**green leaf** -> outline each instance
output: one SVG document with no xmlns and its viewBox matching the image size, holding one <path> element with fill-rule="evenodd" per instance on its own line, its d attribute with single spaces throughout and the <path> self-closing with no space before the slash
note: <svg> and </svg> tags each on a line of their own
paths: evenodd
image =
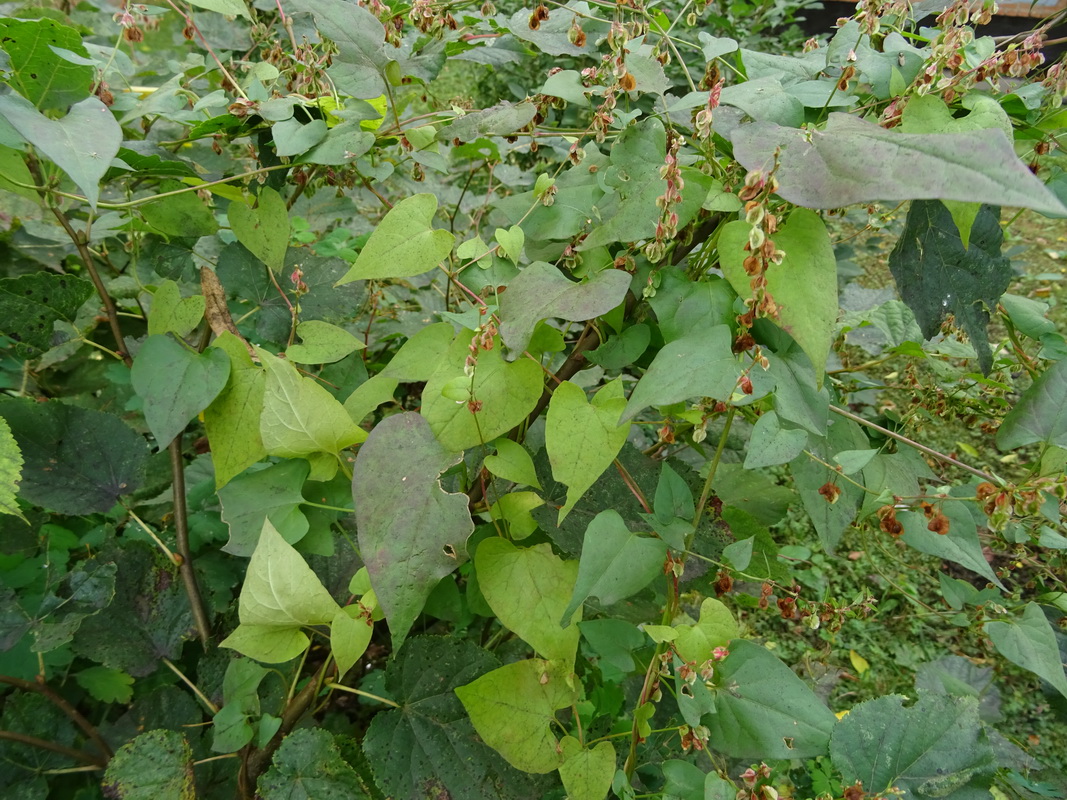
<svg viewBox="0 0 1067 800">
<path fill-rule="evenodd" d="M 827 552 L 833 552 L 845 531 L 855 518 L 863 497 L 863 490 L 848 481 L 842 480 L 836 470 L 829 469 L 803 452 L 790 466 L 802 503 L 818 532 L 820 541 Z M 849 420 L 835 419 L 829 428 L 825 439 L 809 441 L 809 451 L 823 462 L 832 463 L 833 456 L 842 451 L 867 449 L 869 441 L 857 425 Z M 826 483 L 831 483 L 841 490 L 836 503 L 831 503 L 817 491 Z"/>
<path fill-rule="evenodd" d="M 377 782 L 388 795 L 398 798 L 416 797 L 428 790 L 442 789 L 452 797 L 468 800 L 500 800 L 503 796 L 520 800 L 541 800 L 544 788 L 532 775 L 516 770 L 478 738 L 454 690 L 500 666 L 491 654 L 468 641 L 451 638 L 414 636 L 385 667 L 385 687 L 400 707 L 377 712 L 372 719 L 364 740 L 364 750 L 375 767 Z"/>
<path fill-rule="evenodd" d="M 1067 449 L 1067 358 L 1054 363 L 1029 386 L 1003 420 L 997 432 L 996 443 L 1000 449 L 1013 449 L 1040 442 Z"/>
<path fill-rule="evenodd" d="M 0 279 L 0 316 L 3 333 L 15 341 L 15 352 L 22 358 L 35 358 L 56 344 L 54 323 L 61 320 L 73 323 L 79 309 L 93 293 L 92 283 L 67 275 L 59 275 L 48 272 L 34 272 L 12 278 Z"/>
<path fill-rule="evenodd" d="M 340 360 L 356 350 L 364 348 L 364 344 L 352 334 L 340 327 L 318 320 L 308 320 L 297 324 L 296 333 L 303 343 L 292 345 L 286 350 L 286 357 L 289 361 L 302 364 L 319 364 L 332 363 Z"/>
<path fill-rule="evenodd" d="M 196 193 L 187 191 L 183 193 L 161 198 L 138 207 L 145 220 L 155 231 L 168 238 L 209 236 L 215 233 L 219 227 L 212 211 Z M 158 191 L 162 193 L 188 187 L 177 181 L 165 181 L 160 184 Z"/>
<path fill-rule="evenodd" d="M 617 242 L 633 242 L 654 236 L 661 211 L 657 205 L 657 199 L 665 194 L 668 182 L 660 174 L 666 153 L 666 132 L 662 121 L 656 117 L 648 117 L 623 129 L 611 149 L 610 164 L 604 169 L 603 176 L 597 175 L 598 185 L 609 192 L 596 201 L 594 214 L 601 223 L 591 230 L 578 249 L 583 251 Z M 681 202 L 673 206 L 673 212 L 678 214 L 678 225 L 685 226 L 698 212 L 710 186 L 710 179 L 694 168 L 681 167 L 684 185 Z M 578 218 L 579 224 L 592 215 L 588 213 Z M 577 169 L 588 170 L 584 162 Z"/>
<path fill-rule="evenodd" d="M 308 457 L 312 465 L 311 479 L 328 481 L 336 471 L 336 460 L 318 461 L 313 458 L 322 454 L 336 456 L 345 448 L 365 440 L 367 435 L 351 418 L 340 403 L 317 381 L 298 372 L 294 366 L 257 347 L 257 353 L 267 373 L 260 429 L 263 444 L 268 454 L 291 458 Z"/>
<path fill-rule="evenodd" d="M 377 425 L 360 449 L 354 465 L 352 482 L 359 546 L 376 593 L 389 624 L 395 651 L 399 648 L 435 585 L 458 566 L 465 551 L 466 538 L 474 531 L 466 495 L 444 491 L 438 476 L 459 461 L 459 456 L 445 450 L 435 438 L 427 422 L 417 414 L 407 413 L 391 416 Z"/>
<path fill-rule="evenodd" d="M 1016 156 L 1010 140 L 991 129 L 952 134 L 907 134 L 881 128 L 877 124 L 834 111 L 822 131 L 781 127 L 764 121 L 738 127 L 733 133 L 734 157 L 748 170 L 764 170 L 777 160 L 778 195 L 792 203 L 810 208 L 834 208 L 880 200 L 886 201 L 945 199 L 1023 207 L 1054 215 L 1064 215 L 1067 210 Z"/>
<path fill-rule="evenodd" d="M 218 491 L 223 521 L 229 525 L 230 537 L 223 550 L 234 555 L 248 557 L 252 555 L 260 539 L 264 523 L 267 519 L 287 543 L 294 544 L 301 540 L 308 531 L 309 522 L 298 506 L 305 502 L 301 489 L 308 477 L 309 469 L 304 460 L 287 460 L 235 478 Z"/>
<path fill-rule="evenodd" d="M 0 415 L 0 513 L 17 516 L 26 521 L 16 499 L 19 484 L 22 473 L 23 460 L 17 443 L 6 420 Z"/>
<path fill-rule="evenodd" d="M 1067 677 L 1054 630 L 1038 604 L 1032 602 L 1027 604 L 1018 621 L 992 621 L 985 624 L 983 629 L 999 652 L 1014 663 L 1038 675 L 1067 697 Z"/>
<path fill-rule="evenodd" d="M 777 321 L 796 341 L 812 361 L 820 385 L 831 343 L 834 337 L 838 312 L 836 259 L 827 229 L 818 215 L 806 209 L 795 209 L 773 238 L 776 248 L 785 253 L 781 264 L 771 264 L 766 271 L 767 291 L 778 306 Z M 751 226 L 742 220 L 725 225 L 718 244 L 724 275 L 739 294 L 748 294 L 750 279 L 743 266 Z"/>
<path fill-rule="evenodd" d="M 241 749 L 251 741 L 255 734 L 255 730 L 248 721 L 249 715 L 245 713 L 239 705 L 234 703 L 228 703 L 215 713 L 212 719 L 212 751 L 220 753 L 233 753 Z"/>
<path fill-rule="evenodd" d="M 569 798 L 573 800 L 603 800 L 611 786 L 616 767 L 616 753 L 610 741 L 603 741 L 589 749 L 584 748 L 578 740 L 571 736 L 565 736 L 560 742 L 560 747 L 565 760 L 558 768 L 562 782 Z"/>
<path fill-rule="evenodd" d="M 496 450 L 496 454 L 487 456 L 484 461 L 485 468 L 498 477 L 517 484 L 532 486 L 541 489 L 530 453 L 521 445 L 509 439 L 500 438 L 493 443 Z"/>
<path fill-rule="evenodd" d="M 108 108 L 95 97 L 89 97 L 72 106 L 68 114 L 59 120 L 50 119 L 35 109 L 31 103 L 15 94 L 0 96 L 0 115 L 28 142 L 67 173 L 85 195 L 91 207 L 95 210 L 99 195 L 99 183 L 119 150 L 123 132 Z"/>
<path fill-rule="evenodd" d="M 642 589 L 663 572 L 663 567 L 668 545 L 661 539 L 638 535 L 629 530 L 621 516 L 614 509 L 607 509 L 596 516 L 589 525 L 585 535 L 577 579 L 570 601 L 560 618 L 561 624 L 569 625 L 573 613 L 591 596 L 597 596 L 603 604 L 610 605 L 634 594 Z"/>
<path fill-rule="evenodd" d="M 242 16 L 251 21 L 251 17 L 245 4 L 242 0 L 190 0 L 190 4 L 196 7 L 233 17 Z"/>
<path fill-rule="evenodd" d="M 712 658 L 714 649 L 724 647 L 741 634 L 740 630 L 731 612 L 722 602 L 714 598 L 706 598 L 701 604 L 699 620 L 695 625 L 675 625 L 674 649 L 683 660 L 700 665 Z"/>
<path fill-rule="evenodd" d="M 309 12 L 314 15 L 319 34 L 330 39 L 337 45 L 338 52 L 328 73 L 340 90 L 360 99 L 374 99 L 383 95 L 385 85 L 382 75 L 389 62 L 396 58 L 394 49 L 386 46 L 384 28 L 381 22 L 365 8 L 340 0 L 294 0 L 294 10 Z"/>
<path fill-rule="evenodd" d="M 85 620 L 110 606 L 115 595 L 117 565 L 93 559 L 81 562 L 69 572 L 42 598 L 31 623 L 33 637 L 32 652 L 45 653 L 58 649 L 70 642 Z"/>
<path fill-rule="evenodd" d="M 836 717 L 796 674 L 761 645 L 745 640 L 733 640 L 729 656 L 715 668 L 714 712 L 703 717 L 716 751 L 732 758 L 748 759 L 761 758 L 809 758 L 826 754 Z"/>
<path fill-rule="evenodd" d="M 123 800 L 159 800 L 166 797 L 175 800 L 195 800 L 196 795 L 191 748 L 185 737 L 179 732 L 168 730 L 153 730 L 141 734 L 118 749 L 108 764 L 102 783 L 105 793 Z"/>
<path fill-rule="evenodd" d="M 724 401 L 730 400 L 741 374 L 741 368 L 732 351 L 733 336 L 728 325 L 719 325 L 691 333 L 666 345 L 659 351 L 631 394 L 622 416 L 622 421 L 629 421 L 646 407 L 667 405 L 688 400 L 695 397 L 707 397 Z"/>
<path fill-rule="evenodd" d="M 78 684 L 84 689 L 97 701 L 108 704 L 114 703 L 125 704 L 129 703 L 133 694 L 133 677 L 122 671 L 101 666 L 93 666 L 80 671 L 75 676 Z"/>
<path fill-rule="evenodd" d="M 147 541 L 131 541 L 128 536 L 110 542 L 95 556 L 99 561 L 117 566 L 113 597 L 106 614 L 93 613 L 84 618 L 74 637 L 73 649 L 76 654 L 108 667 L 121 670 L 137 678 L 146 676 L 157 670 L 161 658 L 177 659 L 193 628 L 190 606 L 175 565 Z M 85 606 L 101 608 L 106 604 L 109 588 L 107 572 L 98 576 L 94 573 L 93 580 L 102 579 L 90 595 L 79 599 Z"/>
<path fill-rule="evenodd" d="M 330 625 L 330 648 L 336 662 L 339 681 L 356 664 L 369 645 L 373 631 L 373 622 L 361 614 L 351 617 L 343 607 L 337 611 Z"/>
<path fill-rule="evenodd" d="M 1003 236 L 999 223 L 999 208 L 983 206 L 972 226 L 970 247 L 965 248 L 948 209 L 938 201 L 918 201 L 911 204 L 901 236 L 889 257 L 889 265 L 903 300 L 912 309 L 924 337 L 929 339 L 939 333 L 943 321 L 950 312 L 967 333 L 977 353 L 982 372 L 988 374 L 993 364 L 986 329 L 989 319 L 989 310 L 994 309 L 1013 276 L 1010 259 L 1000 253 Z"/>
<path fill-rule="evenodd" d="M 508 229 L 497 228 L 494 235 L 499 244 L 502 251 L 513 263 L 518 264 L 522 253 L 525 240 L 524 232 L 520 226 L 516 225 Z"/>
<path fill-rule="evenodd" d="M 251 465 L 263 459 L 267 454 L 260 431 L 260 420 L 264 405 L 264 395 L 267 376 L 265 371 L 254 364 L 246 346 L 238 337 L 226 331 L 211 344 L 225 353 L 230 360 L 231 367 L 225 388 L 204 411 L 204 420 L 207 436 L 211 444 L 211 454 L 215 475 L 216 489 L 220 489 Z"/>
<path fill-rule="evenodd" d="M 552 729 L 556 710 L 570 706 L 576 698 L 576 691 L 572 688 L 570 671 L 557 663 L 535 659 L 507 664 L 455 690 L 479 735 L 488 745 L 496 750 L 513 766 L 526 772 L 545 773 L 557 769 L 564 761 Z"/>
<path fill-rule="evenodd" d="M 755 537 L 750 537 L 736 541 L 723 548 L 722 556 L 734 569 L 741 571 L 746 570 L 752 560 L 753 548 Z"/>
<path fill-rule="evenodd" d="M 431 270 L 448 256 L 456 238 L 447 231 L 432 228 L 432 221 L 438 207 L 437 196 L 430 194 L 415 194 L 396 204 L 378 224 L 352 266 L 336 285 L 340 285 L 361 279 L 379 279 L 411 277 Z"/>
<path fill-rule="evenodd" d="M 902 538 L 905 543 L 919 551 L 954 562 L 980 575 L 999 587 L 1003 586 L 986 560 L 973 516 L 962 502 L 949 500 L 941 504 L 940 511 L 949 519 L 949 530 L 947 534 L 941 535 L 928 529 L 928 521 L 923 514 L 911 511 L 902 511 L 897 514 L 898 521 L 903 525 L 904 531 Z"/>
<path fill-rule="evenodd" d="M 172 280 L 164 280 L 152 295 L 152 301 L 148 317 L 148 335 L 173 333 L 180 338 L 189 335 L 199 324 L 203 317 L 205 308 L 205 299 L 201 294 L 182 299 L 177 283 Z"/>
<path fill-rule="evenodd" d="M 447 359 L 430 378 L 423 391 L 421 413 L 442 445 L 448 450 L 458 452 L 493 440 L 521 423 L 534 408 L 543 391 L 543 373 L 538 364 L 528 358 L 510 363 L 505 361 L 499 344 L 489 351 L 480 351 L 472 379 L 465 377 L 464 365 L 473 336 L 472 331 L 462 331 L 452 344 Z M 473 412 L 471 403 L 462 400 L 458 402 L 445 394 L 450 388 L 463 390 L 463 396 L 476 401 Z"/>
<path fill-rule="evenodd" d="M 326 121 L 319 119 L 315 119 L 305 124 L 292 117 L 275 123 L 272 127 L 272 137 L 274 142 L 276 155 L 280 157 L 288 157 L 299 156 L 308 152 L 326 138 L 328 131 Z"/>
<path fill-rule="evenodd" d="M 576 283 L 566 278 L 556 267 L 541 261 L 535 261 L 524 269 L 509 283 L 507 292 L 500 296 L 501 335 L 513 358 L 518 357 L 527 346 L 537 323 L 544 319 L 554 317 L 572 321 L 584 321 L 608 313 L 623 301 L 631 280 L 630 274 L 619 270 L 602 270 L 586 283 Z"/>
<path fill-rule="evenodd" d="M 957 797 L 953 790 L 966 786 L 977 778 L 980 782 L 975 788 L 988 787 L 988 778 L 982 782 L 980 776 L 989 776 L 997 765 L 978 716 L 978 700 L 973 697 L 957 697 L 920 692 L 918 700 L 910 707 L 903 707 L 904 697 L 897 695 L 881 697 L 857 705 L 835 727 L 831 743 L 831 757 L 834 767 L 840 770 L 845 784 L 859 780 L 867 792 L 882 793 L 894 786 L 906 791 L 906 797 Z M 959 800 L 981 794 L 960 792 Z"/>
<path fill-rule="evenodd" d="M 27 501 L 64 514 L 80 515 L 106 511 L 112 507 L 119 497 L 133 492 L 141 487 L 148 458 L 148 449 L 143 437 L 133 431 L 118 416 L 53 401 L 38 403 L 28 399 L 0 399 L 0 416 L 6 420 L 24 461 L 19 495 Z"/>
<path fill-rule="evenodd" d="M 131 382 L 134 389 L 143 399 L 145 419 L 161 451 L 184 430 L 188 422 L 209 406 L 225 388 L 230 370 L 230 361 L 226 353 L 218 349 L 209 349 L 200 354 L 165 335 L 154 335 L 148 337 L 138 352 L 131 371 Z"/>
<path fill-rule="evenodd" d="M 554 390 L 548 409 L 546 421 L 545 440 L 554 478 L 568 487 L 567 502 L 559 511 L 558 523 L 563 520 L 582 496 L 612 463 L 627 440 L 631 426 L 629 421 L 619 425 L 619 417 L 626 404 L 620 379 L 601 387 L 590 403 L 586 398 L 584 390 L 569 381 L 562 382 Z"/>
<path fill-rule="evenodd" d="M 287 543 L 269 521 L 264 522 L 260 540 L 249 562 L 247 573 L 240 595 L 239 616 L 240 624 L 285 630 L 304 626 L 330 624 L 338 610 L 339 606 L 295 549 Z"/>
<path fill-rule="evenodd" d="M 4 79 L 21 95 L 42 111 L 65 110 L 71 105 L 88 97 L 91 91 L 95 72 L 91 65 L 73 63 L 61 57 L 53 48 L 61 48 L 84 58 L 89 55 L 77 30 L 47 18 L 35 19 L 0 19 L 0 48 L 8 54 L 10 75 Z"/>
<path fill-rule="evenodd" d="M 572 561 L 564 561 L 554 554 L 547 543 L 528 548 L 517 548 L 504 538 L 490 538 L 480 543 L 475 553 L 475 565 L 480 590 L 491 608 L 503 625 L 513 631 L 539 654 L 550 660 L 569 666 L 573 665 L 579 638 L 579 629 L 569 625 L 581 619 L 581 610 L 564 613 L 575 587 L 579 566 Z"/>
<path fill-rule="evenodd" d="M 257 197 L 256 208 L 245 202 L 231 202 L 227 215 L 234 234 L 241 244 L 276 273 L 283 270 L 290 237 L 290 224 L 286 203 L 274 189 L 264 186 Z"/>
<path fill-rule="evenodd" d="M 695 516 L 695 504 L 692 490 L 678 474 L 664 461 L 662 465 L 653 503 L 653 510 L 658 521 L 662 523 L 669 523 L 676 518 L 691 519 Z"/>
<path fill-rule="evenodd" d="M 455 118 L 451 123 L 441 129 L 437 134 L 437 138 L 442 141 L 458 139 L 464 142 L 470 142 L 482 137 L 510 135 L 526 127 L 533 119 L 537 112 L 536 104 L 525 101 L 515 104 L 506 101 L 489 108 L 474 111 Z"/>
<path fill-rule="evenodd" d="M 304 653 L 310 645 L 310 639 L 299 627 L 281 628 L 262 625 L 250 625 L 242 623 L 218 646 L 230 648 L 248 657 L 264 663 L 285 663 Z"/>
<path fill-rule="evenodd" d="M 768 411 L 759 417 L 751 432 L 744 464 L 746 470 L 787 463 L 796 458 L 804 450 L 808 436 L 806 431 L 799 429 L 783 429 L 775 411 Z"/>
<path fill-rule="evenodd" d="M 294 731 L 285 737 L 273 758 L 271 767 L 258 779 L 256 795 L 264 800 L 364 800 L 368 797 L 357 773 L 343 757 L 333 735 L 321 727 Z"/>
</svg>

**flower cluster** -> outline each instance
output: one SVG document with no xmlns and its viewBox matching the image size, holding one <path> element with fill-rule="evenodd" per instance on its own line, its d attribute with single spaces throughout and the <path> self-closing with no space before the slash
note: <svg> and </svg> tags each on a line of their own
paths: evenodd
<svg viewBox="0 0 1067 800">
<path fill-rule="evenodd" d="M 681 137 L 668 131 L 668 141 L 664 164 L 660 169 L 660 176 L 666 183 L 664 194 L 656 198 L 656 204 L 660 211 L 660 218 L 656 225 L 655 238 L 645 246 L 645 253 L 651 263 L 656 263 L 664 257 L 669 242 L 675 238 L 678 232 L 679 217 L 676 208 L 681 202 L 684 183 L 678 164 L 678 154 L 682 141 Z"/>
</svg>

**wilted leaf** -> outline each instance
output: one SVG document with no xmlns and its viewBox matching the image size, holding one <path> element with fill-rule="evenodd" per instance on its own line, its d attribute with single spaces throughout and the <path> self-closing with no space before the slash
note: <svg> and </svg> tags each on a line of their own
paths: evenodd
<svg viewBox="0 0 1067 800">
<path fill-rule="evenodd" d="M 823 130 L 788 128 L 769 123 L 754 123 L 737 128 L 733 134 L 734 156 L 747 170 L 770 170 L 779 152 L 776 177 L 780 184 L 779 197 L 808 208 L 835 208 L 877 200 L 890 201 L 929 199 L 947 199 L 1030 208 L 1045 213 L 1061 215 L 1067 211 L 1017 157 L 1009 140 L 992 129 L 953 134 L 904 134 L 849 115 L 833 112 Z"/>
<path fill-rule="evenodd" d="M 427 422 L 417 414 L 407 413 L 390 417 L 378 424 L 361 448 L 354 464 L 352 485 L 360 550 L 391 631 L 394 649 L 398 650 L 432 590 L 443 577 L 457 568 L 465 551 L 466 539 L 474 529 L 465 495 L 444 492 L 438 476 L 460 459 L 444 449 L 433 435 Z"/>
</svg>

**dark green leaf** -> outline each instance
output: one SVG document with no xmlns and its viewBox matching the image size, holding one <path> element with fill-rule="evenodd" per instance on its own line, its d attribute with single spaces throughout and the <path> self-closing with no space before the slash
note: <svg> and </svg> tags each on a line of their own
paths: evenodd
<svg viewBox="0 0 1067 800">
<path fill-rule="evenodd" d="M 958 564 L 982 576 L 992 583 L 1003 588 L 984 555 L 973 516 L 963 503 L 956 501 L 947 501 L 941 504 L 940 511 L 949 521 L 949 530 L 944 536 L 928 529 L 927 517 L 917 512 L 902 511 L 897 514 L 897 518 L 904 527 L 903 541 L 919 551 L 940 557 Z"/>
<path fill-rule="evenodd" d="M 146 340 L 138 352 L 131 371 L 131 380 L 134 390 L 143 398 L 145 419 L 160 449 L 167 447 L 192 419 L 209 406 L 225 387 L 230 370 L 230 360 L 226 353 L 217 348 L 211 348 L 200 354 L 167 335 L 152 335 Z"/>
<path fill-rule="evenodd" d="M 118 568 L 114 599 L 106 615 L 97 614 L 86 618 L 75 635 L 73 646 L 76 653 L 106 666 L 123 671 L 135 677 L 142 677 L 156 671 L 161 657 L 176 659 L 192 627 L 192 617 L 188 601 L 176 568 L 151 545 L 142 541 L 123 540 L 121 544 L 113 543 L 96 557 L 103 563 L 114 563 Z M 114 624 L 119 618 L 123 624 Z"/>
<path fill-rule="evenodd" d="M 89 96 L 95 72 L 92 66 L 72 63 L 55 52 L 54 48 L 61 48 L 84 58 L 89 55 L 77 30 L 47 18 L 35 19 L 21 19 L 8 18 L 0 20 L 0 47 L 9 55 L 11 75 L 6 79 L 16 91 L 40 110 L 64 110 Z"/>
<path fill-rule="evenodd" d="M 258 795 L 265 800 L 361 800 L 368 797 L 356 772 L 344 759 L 332 734 L 320 728 L 298 730 L 286 736 L 274 757 L 271 768 L 260 777 L 257 787 Z"/>
<path fill-rule="evenodd" d="M 936 201 L 913 201 L 907 217 L 904 230 L 889 258 L 889 265 L 902 298 L 913 311 L 924 336 L 928 339 L 937 334 L 945 317 L 950 313 L 967 333 L 977 353 L 982 371 L 987 374 L 993 364 L 986 331 L 990 310 L 994 308 L 1013 276 L 1010 259 L 1000 254 L 1003 235 L 999 223 L 999 209 L 983 205 L 972 225 L 969 248 L 963 246 L 957 226 L 945 205 Z"/>
<path fill-rule="evenodd" d="M 730 645 L 730 655 L 715 668 L 714 713 L 703 716 L 703 720 L 711 732 L 710 742 L 715 750 L 734 758 L 806 758 L 826 754 L 836 718 L 803 681 L 764 647 L 748 640 L 734 640 Z"/>
<path fill-rule="evenodd" d="M 153 730 L 142 734 L 119 749 L 110 762 L 103 781 L 104 790 L 119 800 L 194 800 L 196 796 L 191 748 L 180 732 L 165 730 Z"/>
<path fill-rule="evenodd" d="M 119 497 L 139 489 L 143 480 L 148 452 L 144 439 L 129 428 L 117 417 L 103 412 L 67 405 L 58 401 L 35 403 L 29 400 L 0 399 L 0 415 L 6 419 L 24 459 L 20 496 L 31 502 L 61 513 L 72 514 L 89 514 L 110 509 Z"/>
<path fill-rule="evenodd" d="M 395 648 L 399 648 L 435 585 L 458 566 L 465 553 L 466 539 L 474 530 L 465 495 L 444 492 L 438 476 L 460 459 L 439 445 L 426 421 L 418 414 L 408 413 L 390 417 L 378 424 L 361 447 L 354 465 L 352 483 L 360 548 L 374 587 L 389 624 Z"/>
<path fill-rule="evenodd" d="M 454 690 L 499 667 L 499 662 L 490 654 L 467 641 L 414 636 L 386 667 L 385 685 L 400 708 L 376 713 L 364 739 L 364 748 L 385 793 L 398 798 L 425 796 L 441 790 L 463 800 L 497 800 L 505 796 L 514 800 L 541 800 L 544 783 L 527 773 L 514 769 L 478 738 Z"/>
<path fill-rule="evenodd" d="M 834 766 L 840 770 L 846 784 L 859 780 L 867 792 L 881 793 L 893 786 L 903 789 L 908 800 L 924 797 L 957 797 L 956 792 L 971 784 L 988 786 L 988 776 L 995 767 L 993 755 L 979 719 L 977 698 L 921 694 L 911 707 L 903 707 L 904 697 L 897 695 L 881 697 L 858 705 L 835 727 L 831 743 L 831 755 Z M 958 798 L 977 796 L 961 791 Z"/>
<path fill-rule="evenodd" d="M 511 134 L 524 128 L 535 116 L 537 109 L 533 103 L 525 102 L 514 104 L 505 102 L 499 105 L 470 113 L 464 116 L 458 117 L 438 132 L 437 138 L 443 141 L 458 139 L 465 143 L 484 136 L 502 136 Z"/>
<path fill-rule="evenodd" d="M 0 280 L 0 331 L 16 342 L 15 351 L 22 358 L 33 358 L 57 344 L 54 323 L 60 320 L 73 322 L 79 308 L 93 293 L 92 283 L 67 275 L 59 275 L 49 272 L 38 272 Z"/>
</svg>

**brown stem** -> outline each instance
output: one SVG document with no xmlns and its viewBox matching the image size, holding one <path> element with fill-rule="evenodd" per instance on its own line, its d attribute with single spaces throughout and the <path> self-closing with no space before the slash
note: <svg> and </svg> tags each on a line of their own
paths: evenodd
<svg viewBox="0 0 1067 800">
<path fill-rule="evenodd" d="M 117 351 L 128 367 L 132 365 L 132 359 L 127 351 L 119 323 L 116 306 L 108 293 L 96 268 L 93 257 L 88 248 L 85 236 L 74 229 L 65 213 L 57 207 L 50 204 L 47 196 L 48 191 L 44 183 L 38 162 L 33 154 L 27 154 L 25 161 L 29 170 L 39 188 L 38 193 L 43 201 L 50 209 L 75 246 L 83 263 L 104 306 L 109 325 L 117 346 Z"/>
<path fill-rule="evenodd" d="M 321 686 L 329 661 L 326 661 L 300 692 L 291 699 L 283 711 L 279 728 L 268 744 L 261 748 L 255 748 L 249 745 L 242 752 L 243 763 L 238 779 L 238 795 L 245 800 L 252 800 L 256 795 L 256 785 L 258 778 L 267 768 L 272 758 L 285 736 L 289 734 L 311 706 Z"/>
<path fill-rule="evenodd" d="M 91 723 L 66 700 L 45 683 L 28 681 L 8 675 L 0 675 L 0 682 L 17 688 L 23 691 L 34 692 L 42 695 L 55 705 L 75 723 L 89 738 L 97 747 L 106 759 L 110 759 L 113 754 L 113 750 L 103 738 L 95 726 Z"/>
<path fill-rule="evenodd" d="M 0 740 L 7 740 L 25 744 L 64 755 L 81 762 L 102 769 L 106 767 L 106 761 L 101 757 L 92 755 L 77 749 L 68 747 L 57 743 L 29 735 L 0 729 Z"/>
<path fill-rule="evenodd" d="M 184 461 L 182 455 L 182 442 L 183 436 L 180 432 L 170 443 L 169 449 L 173 486 L 173 500 L 177 550 L 181 558 L 179 570 L 193 615 L 199 638 L 206 649 L 210 638 L 210 625 L 193 566 L 189 542 L 188 519 L 184 473 Z"/>
<path fill-rule="evenodd" d="M 935 450 L 895 432 L 876 424 L 837 406 L 829 405 L 830 410 L 840 415 L 879 432 L 893 439 L 916 449 L 934 458 L 953 465 L 994 485 L 1003 485 L 1003 481 L 995 476 L 970 466 L 948 455 Z"/>
</svg>

